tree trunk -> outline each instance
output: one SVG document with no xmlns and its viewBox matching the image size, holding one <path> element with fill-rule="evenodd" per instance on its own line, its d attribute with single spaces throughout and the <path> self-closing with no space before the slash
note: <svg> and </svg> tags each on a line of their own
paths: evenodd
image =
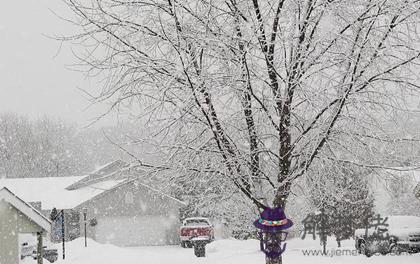
<svg viewBox="0 0 420 264">
<path fill-rule="evenodd" d="M 279 258 L 273 259 L 266 257 L 266 264 L 282 264 L 282 256 L 277 257 Z"/>
<path fill-rule="evenodd" d="M 273 202 L 273 205 L 276 207 L 280 207 L 285 208 L 287 197 L 288 196 L 285 196 L 283 191 L 279 189 Z M 277 258 L 273 259 L 266 257 L 266 264 L 282 264 L 282 257 L 281 255 Z"/>
</svg>

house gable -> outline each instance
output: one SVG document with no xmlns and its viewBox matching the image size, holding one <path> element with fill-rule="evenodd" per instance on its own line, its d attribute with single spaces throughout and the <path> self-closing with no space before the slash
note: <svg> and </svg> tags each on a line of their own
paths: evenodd
<svg viewBox="0 0 420 264">
<path fill-rule="evenodd" d="M 11 192 L 11 191 L 4 187 L 0 191 L 0 201 L 3 201 L 9 204 L 15 208 L 19 212 L 21 216 L 25 216 L 28 219 L 33 222 L 40 227 L 45 231 L 50 232 L 51 222 L 38 211 L 34 208 Z"/>
</svg>

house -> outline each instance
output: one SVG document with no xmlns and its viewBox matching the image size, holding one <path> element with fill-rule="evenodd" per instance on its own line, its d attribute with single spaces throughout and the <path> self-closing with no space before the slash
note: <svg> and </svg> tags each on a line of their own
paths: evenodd
<svg viewBox="0 0 420 264">
<path fill-rule="evenodd" d="M 18 238 L 19 234 L 28 233 L 37 234 L 38 240 L 38 248 L 42 246 L 42 237 L 51 229 L 51 222 L 46 217 L 7 188 L 4 187 L 0 189 L 0 263 L 19 263 L 20 255 L 19 242 Z M 42 258 L 37 262 L 42 264 Z"/>
<path fill-rule="evenodd" d="M 44 178 L 3 179 L 0 183 L 6 186 L 20 195 L 27 201 L 40 210 L 45 216 L 49 216 L 54 208 L 59 212 L 63 211 L 65 220 L 65 237 L 67 241 L 84 235 L 86 225 L 86 235 L 91 238 L 101 243 L 109 243 L 121 246 L 137 246 L 177 244 L 179 239 L 177 232 L 180 224 L 179 219 L 179 210 L 184 203 L 143 183 L 139 179 L 138 171 L 133 171 L 124 161 L 114 161 L 85 176 Z M 53 223 L 51 235 L 53 241 L 61 240 L 61 218 Z"/>
</svg>

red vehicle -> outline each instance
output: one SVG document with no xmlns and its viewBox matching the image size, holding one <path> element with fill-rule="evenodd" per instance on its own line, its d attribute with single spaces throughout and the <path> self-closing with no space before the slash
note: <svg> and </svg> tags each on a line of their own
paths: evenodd
<svg viewBox="0 0 420 264">
<path fill-rule="evenodd" d="M 214 231 L 213 226 L 207 218 L 201 217 L 194 217 L 192 218 L 186 218 L 183 222 L 179 232 L 180 236 L 181 243 L 181 247 L 185 248 L 188 247 L 192 247 L 192 240 L 201 240 L 207 241 L 207 243 L 214 241 Z"/>
</svg>

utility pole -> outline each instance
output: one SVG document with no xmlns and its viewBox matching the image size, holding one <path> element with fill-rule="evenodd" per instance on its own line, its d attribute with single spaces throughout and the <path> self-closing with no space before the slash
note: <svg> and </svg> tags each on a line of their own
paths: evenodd
<svg viewBox="0 0 420 264">
<path fill-rule="evenodd" d="M 37 232 L 37 243 L 38 241 L 37 248 L 37 264 L 43 264 L 43 253 L 42 255 L 43 249 L 43 241 L 42 232 Z"/>
<path fill-rule="evenodd" d="M 87 208 L 83 208 L 84 222 L 84 233 L 85 247 L 87 247 Z"/>
<path fill-rule="evenodd" d="M 61 210 L 61 214 L 62 218 L 60 219 L 62 219 L 61 223 L 62 239 L 62 255 L 64 261 L 65 258 L 65 222 L 64 224 L 65 220 L 65 217 L 64 210 Z"/>
</svg>

